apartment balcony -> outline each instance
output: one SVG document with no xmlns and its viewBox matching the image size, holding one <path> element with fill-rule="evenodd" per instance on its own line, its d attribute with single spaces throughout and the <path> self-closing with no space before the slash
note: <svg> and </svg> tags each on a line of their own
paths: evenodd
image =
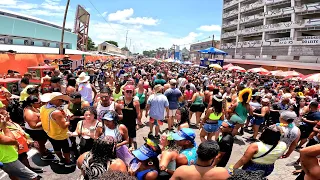
<svg viewBox="0 0 320 180">
<path fill-rule="evenodd" d="M 312 3 L 310 4 L 305 4 L 301 6 L 298 6 L 294 7 L 294 9 L 296 13 L 301 15 L 306 14 L 314 13 L 316 12 L 320 12 L 320 3 Z"/>
<path fill-rule="evenodd" d="M 238 9 L 234 9 L 234 10 L 226 12 L 227 13 L 223 13 L 223 18 L 228 18 L 234 16 L 237 18 L 238 12 L 239 12 Z"/>
<path fill-rule="evenodd" d="M 268 6 L 277 6 L 282 4 L 291 3 L 291 0 L 269 0 L 265 1 L 265 4 Z"/>
<path fill-rule="evenodd" d="M 236 43 L 234 42 L 232 43 L 225 43 L 220 45 L 220 48 L 223 49 L 231 49 L 236 47 Z"/>
<path fill-rule="evenodd" d="M 223 8 L 224 9 L 226 9 L 232 7 L 236 5 L 238 5 L 239 1 L 240 0 L 234 0 L 224 3 Z"/>
<path fill-rule="evenodd" d="M 298 37 L 297 40 L 293 40 L 291 37 L 279 38 L 270 39 L 263 41 L 262 46 L 304 46 L 311 46 L 320 45 L 320 37 L 318 36 L 301 36 L 303 37 Z"/>
<path fill-rule="evenodd" d="M 265 17 L 268 18 L 270 18 L 281 17 L 285 15 L 289 15 L 295 12 L 295 7 L 286 7 L 288 8 L 274 9 L 273 9 L 265 13 Z"/>
<path fill-rule="evenodd" d="M 242 23 L 246 23 L 255 21 L 259 20 L 264 19 L 264 14 L 263 12 L 261 13 L 250 16 L 243 16 L 240 20 L 241 25 Z"/>
<path fill-rule="evenodd" d="M 256 2 L 255 3 L 249 4 L 242 6 L 241 5 L 240 11 L 241 13 L 244 12 L 259 8 L 264 6 L 265 3 L 263 3 L 265 2 L 261 0 Z"/>
<path fill-rule="evenodd" d="M 237 36 L 238 33 L 237 30 L 235 31 L 227 32 L 222 34 L 221 37 L 222 38 L 226 38 L 233 37 Z"/>
<path fill-rule="evenodd" d="M 263 45 L 263 41 L 261 40 L 255 40 L 251 41 L 246 41 L 238 42 L 237 44 L 237 48 L 250 47 L 261 47 Z"/>
<path fill-rule="evenodd" d="M 222 27 L 225 28 L 232 27 L 233 26 L 237 26 L 238 24 L 238 19 L 236 19 L 234 20 L 229 22 L 223 23 Z"/>
</svg>

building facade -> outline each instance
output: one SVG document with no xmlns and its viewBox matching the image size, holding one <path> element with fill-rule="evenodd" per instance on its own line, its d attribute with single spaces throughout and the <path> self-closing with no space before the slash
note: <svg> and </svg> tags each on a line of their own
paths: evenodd
<svg viewBox="0 0 320 180">
<path fill-rule="evenodd" d="M 30 46 L 47 47 L 58 48 L 60 45 L 62 28 L 60 26 L 44 20 L 29 16 L 16 13 L 11 11 L 5 10 L 0 10 L 0 20 L 1 24 L 0 33 L 0 44 L 13 45 L 23 45 Z M 65 29 L 64 38 L 64 47 L 67 49 L 77 49 L 77 34 L 73 33 L 69 29 Z"/>
<path fill-rule="evenodd" d="M 121 50 L 122 49 L 118 47 L 113 44 L 106 42 L 104 42 L 98 45 L 98 51 L 104 53 L 108 53 L 112 55 L 112 54 L 119 55 L 124 55 L 128 57 L 130 55 L 129 51 L 125 51 Z"/>
<path fill-rule="evenodd" d="M 258 59 L 309 62 L 316 62 L 320 61 L 320 4 L 319 0 L 224 0 L 223 11 L 223 21 L 221 35 L 221 49 L 225 51 L 229 54 L 227 58 L 246 59 Z"/>
<path fill-rule="evenodd" d="M 192 44 L 190 46 L 190 50 L 189 54 L 191 62 L 192 61 L 200 61 L 200 55 L 198 51 L 204 49 L 212 47 L 212 40 L 209 41 L 208 41 Z M 220 49 L 220 42 L 218 41 L 214 41 L 214 47 Z"/>
</svg>

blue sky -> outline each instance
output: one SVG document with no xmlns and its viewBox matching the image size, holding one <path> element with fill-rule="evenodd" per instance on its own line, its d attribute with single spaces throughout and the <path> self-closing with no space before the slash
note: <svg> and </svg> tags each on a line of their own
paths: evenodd
<svg viewBox="0 0 320 180">
<path fill-rule="evenodd" d="M 118 42 L 122 48 L 125 44 L 125 38 L 126 32 L 128 29 L 128 41 L 127 45 L 133 52 L 141 52 L 144 50 L 154 49 L 158 47 L 169 48 L 172 44 L 176 44 L 189 48 L 190 43 L 207 40 L 215 33 L 215 39 L 220 39 L 220 31 L 222 11 L 222 0 L 71 0 L 66 27 L 73 28 L 75 13 L 77 5 L 79 4 L 85 7 L 91 15 L 91 20 L 89 30 L 89 36 L 93 39 L 96 44 L 100 43 L 106 40 L 113 40 Z M 57 24 L 62 24 L 64 8 L 67 0 L 0 0 L 0 8 L 26 14 L 50 21 Z M 131 38 L 131 46 L 129 47 L 130 43 Z M 101 13 L 100 15 L 96 9 Z"/>
</svg>

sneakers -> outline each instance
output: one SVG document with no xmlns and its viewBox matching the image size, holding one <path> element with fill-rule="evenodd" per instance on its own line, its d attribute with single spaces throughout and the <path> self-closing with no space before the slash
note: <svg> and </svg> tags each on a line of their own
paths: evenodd
<svg viewBox="0 0 320 180">
<path fill-rule="evenodd" d="M 70 163 L 66 163 L 63 165 L 67 168 L 69 168 L 75 166 L 76 164 L 72 162 L 68 162 Z"/>
<path fill-rule="evenodd" d="M 41 160 L 46 161 L 56 161 L 57 160 L 55 156 L 51 154 L 50 154 L 46 156 L 41 156 Z"/>
<path fill-rule="evenodd" d="M 151 132 L 148 133 L 148 138 L 150 139 L 154 138 L 153 133 Z"/>
<path fill-rule="evenodd" d="M 64 166 L 65 164 L 65 159 L 59 159 L 61 160 L 57 163 L 60 165 Z"/>
</svg>

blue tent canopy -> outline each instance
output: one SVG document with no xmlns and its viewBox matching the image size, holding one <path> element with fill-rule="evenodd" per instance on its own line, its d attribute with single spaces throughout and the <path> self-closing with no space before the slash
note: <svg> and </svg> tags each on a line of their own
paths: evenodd
<svg viewBox="0 0 320 180">
<path fill-rule="evenodd" d="M 198 52 L 206 54 L 210 54 L 221 55 L 227 55 L 229 54 L 221 50 L 217 49 L 213 47 L 211 47 L 206 49 L 200 50 Z"/>
</svg>

